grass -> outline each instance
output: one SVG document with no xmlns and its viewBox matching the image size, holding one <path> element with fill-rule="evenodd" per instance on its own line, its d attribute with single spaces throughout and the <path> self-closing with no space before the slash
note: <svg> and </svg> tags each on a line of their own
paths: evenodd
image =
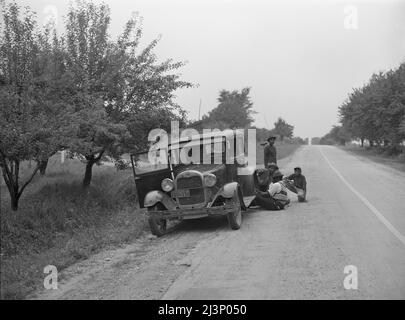
<svg viewBox="0 0 405 320">
<path fill-rule="evenodd" d="M 98 166 L 93 167 L 93 178 L 91 187 L 85 191 L 80 184 L 84 173 L 84 164 L 77 160 L 66 160 L 62 166 L 59 156 L 54 156 L 49 161 L 46 176 L 37 175 L 28 187 L 20 200 L 20 206 L 17 212 L 10 211 L 9 196 L 4 181 L 0 181 L 1 254 L 0 295 L 1 299 L 22 299 L 42 285 L 44 277 L 43 269 L 47 265 L 55 265 L 59 271 L 103 249 L 130 242 L 138 237 L 147 227 L 146 217 L 136 209 L 136 196 L 134 192 L 134 182 L 131 169 L 118 171 L 114 167 Z M 293 153 L 300 146 L 291 144 L 277 144 L 278 158 L 281 159 Z M 29 163 L 23 163 L 22 168 L 22 178 L 28 176 L 31 170 Z M 259 145 L 257 149 L 258 164 L 263 163 L 263 147 Z"/>
<path fill-rule="evenodd" d="M 387 150 L 383 148 L 365 148 L 367 147 L 362 148 L 356 145 L 349 145 L 341 148 L 357 156 L 371 160 L 375 162 L 384 164 L 389 166 L 400 171 L 405 172 L 405 147 L 402 147 L 403 149 L 402 153 L 398 154 L 391 154 L 390 150 Z"/>
<path fill-rule="evenodd" d="M 55 156 L 50 161 L 46 177 L 37 176 L 21 198 L 19 211 L 14 212 L 9 209 L 9 197 L 3 182 L 0 188 L 1 212 L 1 299 L 21 299 L 41 285 L 44 277 L 43 268 L 47 265 L 55 265 L 59 271 L 76 262 L 83 259 L 104 248 L 129 242 L 139 236 L 146 227 L 146 219 L 140 212 L 136 212 L 133 177 L 130 170 L 120 171 L 110 167 L 94 167 L 92 186 L 85 192 L 81 186 L 81 181 L 85 166 L 78 160 L 68 160 L 62 166 Z M 25 163 L 25 172 L 30 168 Z"/>
</svg>

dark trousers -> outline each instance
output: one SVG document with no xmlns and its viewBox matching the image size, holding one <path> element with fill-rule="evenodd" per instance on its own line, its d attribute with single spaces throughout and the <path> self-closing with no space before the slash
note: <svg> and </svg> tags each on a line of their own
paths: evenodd
<svg viewBox="0 0 405 320">
<path fill-rule="evenodd" d="M 273 198 L 266 192 L 267 193 L 258 193 L 255 198 L 250 205 L 251 206 L 259 206 L 267 210 L 274 210 L 274 211 L 278 210 L 282 210 L 285 206 L 278 201 Z"/>
</svg>

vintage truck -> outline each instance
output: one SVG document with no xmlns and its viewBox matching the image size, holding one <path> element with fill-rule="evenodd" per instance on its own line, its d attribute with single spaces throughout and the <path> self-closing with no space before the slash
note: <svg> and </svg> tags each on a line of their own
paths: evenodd
<svg viewBox="0 0 405 320">
<path fill-rule="evenodd" d="M 131 160 L 140 207 L 148 209 L 148 219 L 151 231 L 155 236 L 161 236 L 165 234 L 167 229 L 167 220 L 177 219 L 181 220 L 199 218 L 217 215 L 227 215 L 230 227 L 235 230 L 240 228 L 242 223 L 242 211 L 246 209 L 255 196 L 255 181 L 254 176 L 256 168 L 246 163 L 246 153 L 243 132 L 230 130 L 201 135 L 197 135 L 177 140 L 167 144 L 167 148 L 155 148 L 153 152 L 168 160 L 158 163 L 150 161 L 151 151 L 131 155 Z M 186 163 L 181 160 L 180 151 L 190 156 L 194 153 L 198 153 L 198 158 Z"/>
</svg>

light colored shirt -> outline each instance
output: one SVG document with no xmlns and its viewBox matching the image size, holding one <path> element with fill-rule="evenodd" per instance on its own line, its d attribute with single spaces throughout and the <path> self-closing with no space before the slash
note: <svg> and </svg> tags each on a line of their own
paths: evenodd
<svg viewBox="0 0 405 320">
<path fill-rule="evenodd" d="M 289 200 L 287 194 L 287 189 L 283 183 L 281 182 L 275 182 L 277 183 L 272 183 L 269 185 L 269 189 L 268 191 L 271 197 L 282 202 L 286 202 Z"/>
</svg>

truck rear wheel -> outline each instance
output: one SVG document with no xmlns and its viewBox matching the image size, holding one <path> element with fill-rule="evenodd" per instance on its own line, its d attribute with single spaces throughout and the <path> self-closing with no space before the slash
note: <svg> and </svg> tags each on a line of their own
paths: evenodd
<svg viewBox="0 0 405 320">
<path fill-rule="evenodd" d="M 156 236 L 160 237 L 166 234 L 167 228 L 167 220 L 165 219 L 159 219 L 152 216 L 148 218 L 148 222 L 150 227 L 151 233 Z M 156 204 L 155 206 L 148 208 L 148 211 L 151 212 L 155 211 L 164 210 L 160 204 Z"/>
</svg>

